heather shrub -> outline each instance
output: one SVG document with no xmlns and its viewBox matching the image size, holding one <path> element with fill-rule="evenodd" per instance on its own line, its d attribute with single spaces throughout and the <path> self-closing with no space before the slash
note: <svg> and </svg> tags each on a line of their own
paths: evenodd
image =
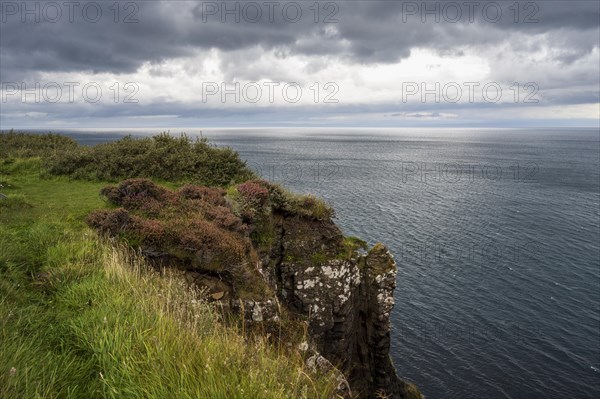
<svg viewBox="0 0 600 399">
<path fill-rule="evenodd" d="M 205 217 L 210 221 L 216 225 L 227 230 L 244 234 L 247 230 L 247 225 L 243 223 L 241 219 L 234 214 L 231 209 L 224 206 L 217 205 L 217 206 L 207 208 L 205 212 Z"/>
<path fill-rule="evenodd" d="M 168 194 L 167 190 L 157 185 L 149 179 L 129 179 L 122 182 L 117 186 L 107 186 L 101 190 L 101 195 L 102 195 L 112 202 L 119 205 L 131 197 L 135 197 L 142 200 L 147 199 L 164 200 Z"/>
<path fill-rule="evenodd" d="M 273 210 L 280 211 L 285 213 L 292 212 L 293 208 L 292 204 L 290 203 L 291 199 L 290 193 L 279 184 L 264 182 L 265 187 L 268 189 L 270 202 Z"/>
<path fill-rule="evenodd" d="M 244 199 L 247 202 L 258 207 L 261 207 L 266 205 L 269 198 L 269 193 L 268 189 L 256 181 L 248 181 L 237 186 L 238 191 Z"/>
<path fill-rule="evenodd" d="M 93 212 L 87 217 L 87 224 L 104 234 L 122 239 L 132 246 L 168 254 L 192 268 L 218 273 L 228 277 L 234 289 L 242 289 L 243 284 L 250 286 L 242 290 L 250 296 L 264 295 L 267 285 L 258 275 L 254 267 L 257 261 L 257 256 L 248 237 L 248 228 L 239 217 L 234 214 L 224 198 L 225 190 L 187 185 L 176 191 L 169 190 L 159 186 L 147 179 L 129 179 L 115 186 L 107 186 L 101 190 L 102 195 L 110 202 L 122 208 L 111 210 L 101 210 Z"/>
<path fill-rule="evenodd" d="M 243 240 L 240 236 L 223 229 L 208 221 L 195 219 L 183 224 L 178 221 L 169 223 L 170 229 L 173 233 L 174 244 L 178 247 L 184 249 L 193 255 L 192 264 L 209 270 L 220 271 L 226 270 L 228 267 L 240 265 L 244 260 L 246 253 L 249 249 L 247 241 Z"/>
<path fill-rule="evenodd" d="M 243 183 L 231 188 L 227 194 L 232 202 L 232 207 L 234 211 L 244 222 L 253 224 L 255 225 L 269 213 L 268 202 L 268 191 L 259 181 L 248 181 L 250 182 Z"/>
<path fill-rule="evenodd" d="M 157 215 L 161 211 L 162 203 L 169 200 L 174 196 L 165 189 L 155 184 L 150 180 L 146 179 L 129 179 L 122 182 L 117 186 L 108 186 L 102 189 L 100 194 L 112 203 L 130 210 L 139 210 L 149 215 Z"/>
<path fill-rule="evenodd" d="M 112 210 L 107 210 L 103 209 L 94 211 L 87 216 L 86 223 L 91 227 L 99 231 L 100 233 L 112 236 L 116 236 L 126 230 L 131 219 L 129 213 L 123 208 Z"/>
<path fill-rule="evenodd" d="M 167 236 L 167 231 L 161 222 L 157 220 L 147 219 L 135 216 L 132 216 L 133 224 L 132 228 L 133 232 L 138 238 L 140 242 L 152 245 L 161 245 L 165 240 Z"/>
<path fill-rule="evenodd" d="M 260 208 L 269 205 L 271 210 L 288 215 L 297 215 L 303 217 L 321 220 L 331 219 L 335 216 L 333 208 L 323 200 L 311 194 L 307 195 L 301 195 L 295 194 L 287 190 L 280 185 L 262 180 L 254 180 L 236 186 L 236 190 L 229 193 L 231 198 L 239 203 L 240 210 L 243 214 L 244 210 L 249 213 L 252 219 Z M 249 207 L 250 211 L 246 211 Z"/>
<path fill-rule="evenodd" d="M 183 199 L 194 200 L 202 200 L 214 205 L 225 206 L 226 202 L 224 197 L 226 193 L 226 191 L 222 189 L 212 187 L 208 187 L 193 185 L 185 185 L 178 190 L 178 196 Z"/>
</svg>

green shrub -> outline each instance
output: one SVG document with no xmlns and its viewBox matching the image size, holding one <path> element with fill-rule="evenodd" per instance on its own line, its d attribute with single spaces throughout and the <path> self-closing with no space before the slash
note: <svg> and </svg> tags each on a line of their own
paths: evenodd
<svg viewBox="0 0 600 399">
<path fill-rule="evenodd" d="M 7 132 L 0 132 L 0 159 L 12 157 L 46 157 L 56 153 L 76 149 L 78 145 L 76 141 L 68 137 L 51 133 L 42 135 L 23 133 L 18 133 L 11 130 Z"/>
<path fill-rule="evenodd" d="M 295 194 L 287 190 L 280 185 L 262 180 L 252 180 L 236 186 L 228 191 L 228 197 L 236 206 L 235 208 L 240 216 L 245 216 L 244 220 L 250 223 L 255 219 L 255 215 L 260 215 L 262 210 L 267 208 L 271 211 L 278 212 L 288 215 L 296 215 L 312 219 L 325 220 L 335 217 L 334 209 L 323 200 L 311 194 L 305 195 L 301 195 Z"/>
<path fill-rule="evenodd" d="M 208 144 L 206 139 L 192 139 L 184 135 L 176 137 L 164 133 L 157 136 L 146 138 L 135 138 L 128 136 L 120 140 L 91 147 L 81 147 L 71 148 L 67 151 L 57 153 L 48 160 L 47 166 L 51 174 L 60 175 L 67 175 L 77 179 L 115 181 L 132 178 L 150 178 L 179 183 L 192 183 L 213 186 L 224 186 L 245 181 L 254 177 L 253 173 L 240 158 L 238 154 L 229 148 L 217 148 Z"/>
</svg>

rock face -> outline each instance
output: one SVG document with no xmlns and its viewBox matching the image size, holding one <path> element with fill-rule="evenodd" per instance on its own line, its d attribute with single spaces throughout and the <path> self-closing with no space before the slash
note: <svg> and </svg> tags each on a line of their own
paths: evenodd
<svg viewBox="0 0 600 399">
<path fill-rule="evenodd" d="M 353 392 L 361 397 L 414 398 L 422 397 L 414 386 L 398 378 L 389 356 L 390 342 L 390 313 L 394 304 L 393 293 L 396 282 L 396 265 L 390 252 L 382 244 L 377 244 L 367 253 L 346 250 L 341 232 L 330 220 L 322 221 L 275 215 L 276 238 L 270 252 L 263 257 L 263 264 L 270 264 L 269 271 L 280 299 L 290 310 L 308 316 L 310 337 L 321 354 L 339 368 L 347 377 Z"/>
<path fill-rule="evenodd" d="M 338 391 L 341 397 L 349 397 L 348 383 L 353 395 L 365 398 L 423 398 L 414 386 L 398 378 L 390 358 L 390 313 L 394 304 L 393 294 L 396 278 L 396 265 L 390 252 L 380 243 L 366 252 L 366 243 L 358 239 L 344 236 L 332 220 L 334 210 L 315 197 L 294 195 L 277 186 L 264 181 L 249 181 L 226 190 L 197 186 L 185 186 L 175 191 L 161 187 L 146 179 L 131 179 L 102 189 L 101 194 L 120 209 L 101 209 L 88 215 L 87 222 L 103 234 L 115 237 L 125 237 L 129 243 L 139 247 L 157 268 L 167 266 L 183 269 L 189 284 L 201 286 L 211 299 L 219 302 L 223 309 L 242 314 L 245 321 L 266 327 L 274 323 L 308 321 L 308 337 L 303 336 L 302 351 L 310 351 L 314 356 L 311 364 L 318 369 L 337 369 L 345 375 Z"/>
</svg>

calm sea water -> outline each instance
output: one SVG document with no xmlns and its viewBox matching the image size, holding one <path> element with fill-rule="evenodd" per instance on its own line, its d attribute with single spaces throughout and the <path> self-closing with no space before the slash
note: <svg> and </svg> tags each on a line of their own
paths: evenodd
<svg viewBox="0 0 600 399">
<path fill-rule="evenodd" d="M 432 129 L 364 130 L 333 130 L 205 130 L 203 134 L 216 144 L 233 147 L 263 177 L 300 192 L 313 192 L 327 199 L 336 208 L 337 222 L 347 234 L 385 243 L 395 255 L 399 268 L 392 321 L 392 357 L 400 375 L 417 383 L 429 399 L 448 398 L 600 398 L 600 329 L 599 132 L 595 130 L 464 130 Z M 116 137 L 70 132 L 87 145 Z"/>
</svg>

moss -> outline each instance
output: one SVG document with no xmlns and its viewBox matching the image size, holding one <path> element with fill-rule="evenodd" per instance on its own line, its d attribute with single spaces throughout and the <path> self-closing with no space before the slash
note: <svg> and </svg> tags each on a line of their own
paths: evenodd
<svg viewBox="0 0 600 399">
<path fill-rule="evenodd" d="M 326 253 L 322 252 L 317 252 L 312 254 L 310 259 L 311 259 L 312 264 L 319 266 L 325 264 L 328 260 L 328 256 Z"/>
<path fill-rule="evenodd" d="M 292 263 L 301 261 L 301 259 L 300 257 L 290 253 L 286 253 L 285 257 L 284 255 L 284 260 L 287 262 Z"/>
</svg>

